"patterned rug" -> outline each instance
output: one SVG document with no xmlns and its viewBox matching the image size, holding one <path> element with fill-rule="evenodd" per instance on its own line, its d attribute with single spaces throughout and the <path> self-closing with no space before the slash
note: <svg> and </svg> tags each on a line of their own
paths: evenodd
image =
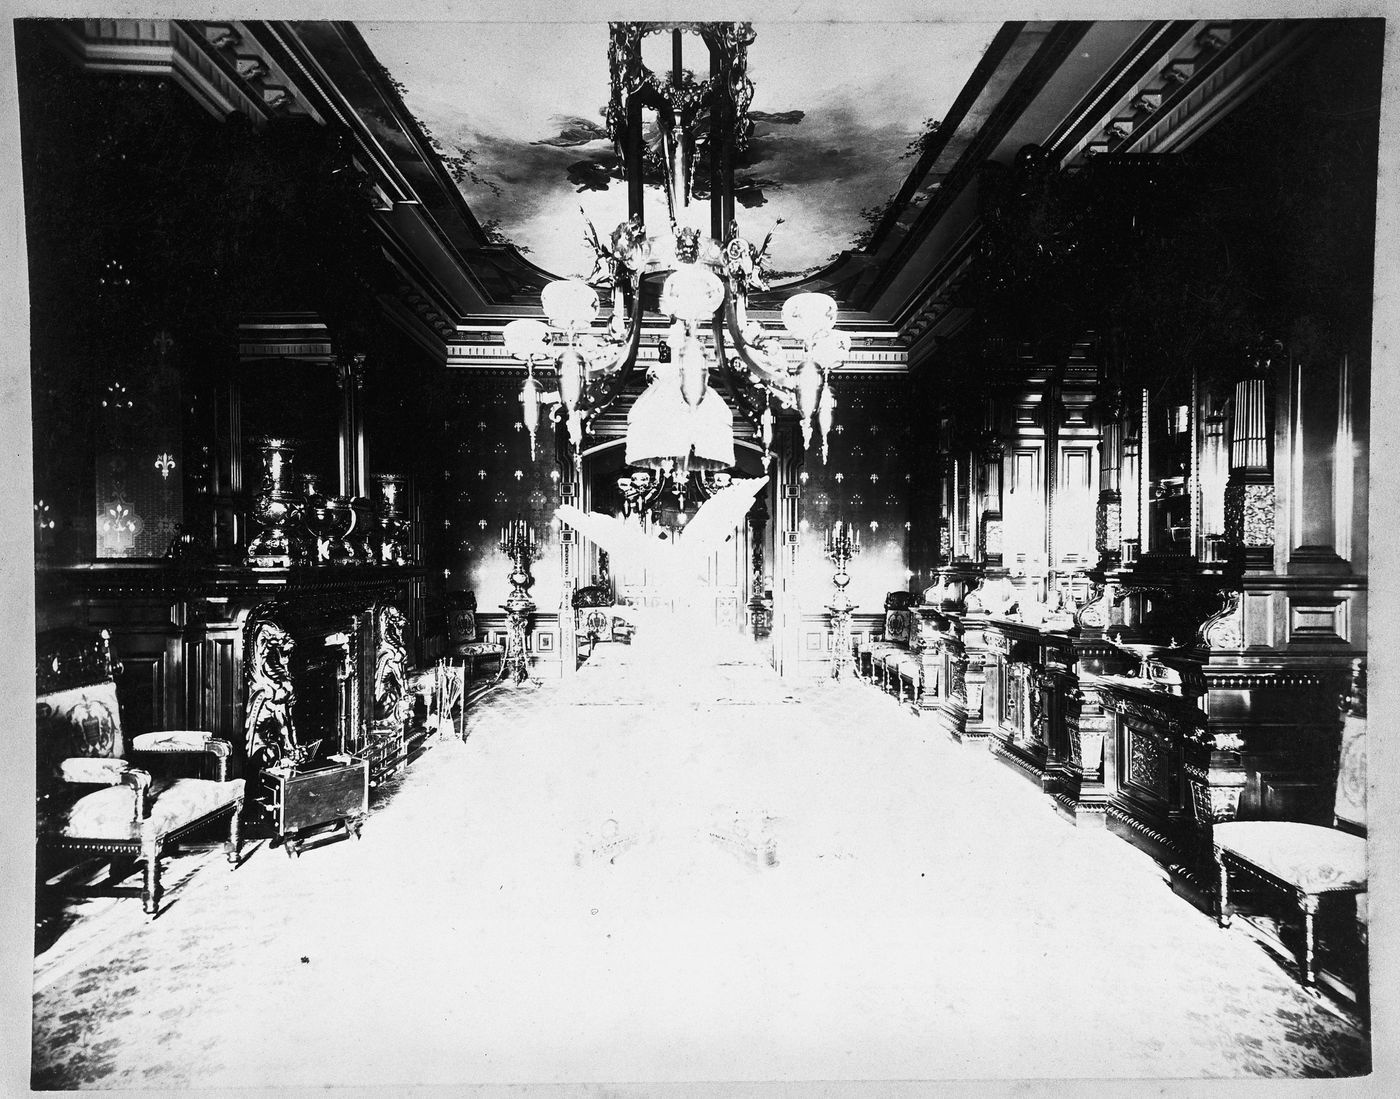
<svg viewBox="0 0 1400 1099">
<path fill-rule="evenodd" d="M 561 706 L 559 684 L 493 692 L 469 718 L 469 738 L 439 741 L 375 807 L 359 841 L 334 842 L 294 860 L 263 846 L 232 873 L 212 854 L 175 858 L 166 910 L 147 923 L 135 901 L 87 901 L 36 963 L 33 1081 L 37 1088 L 145 1088 L 456 1084 L 484 1081 L 1162 1077 L 1322 1077 L 1365 1073 L 1371 1051 L 1359 1021 L 1306 990 L 1245 934 L 1225 930 L 1172 894 L 1154 863 L 1115 836 L 1065 825 L 1032 786 L 979 750 L 956 745 L 873 687 L 830 683 L 796 688 L 797 704 Z"/>
</svg>

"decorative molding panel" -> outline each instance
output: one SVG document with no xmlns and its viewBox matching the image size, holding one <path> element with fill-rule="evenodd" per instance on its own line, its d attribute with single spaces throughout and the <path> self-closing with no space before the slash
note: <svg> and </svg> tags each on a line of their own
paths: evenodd
<svg viewBox="0 0 1400 1099">
<path fill-rule="evenodd" d="M 1301 597 L 1290 597 L 1288 603 L 1288 643 L 1327 643 L 1350 644 L 1349 602 L 1344 599 L 1327 597 L 1308 599 Z"/>
</svg>

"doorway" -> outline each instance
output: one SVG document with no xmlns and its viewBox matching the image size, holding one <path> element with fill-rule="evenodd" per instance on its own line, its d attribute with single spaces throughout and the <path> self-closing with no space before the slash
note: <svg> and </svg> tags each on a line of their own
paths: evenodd
<svg viewBox="0 0 1400 1099">
<path fill-rule="evenodd" d="M 750 510 L 750 518 L 702 560 L 702 619 L 721 630 L 742 631 L 749 629 L 749 601 L 760 578 L 755 576 L 771 556 L 765 543 L 769 537 L 768 524 L 759 521 L 756 534 L 753 517 L 770 515 L 770 483 Z M 675 593 L 661 576 L 643 566 L 611 561 L 604 550 L 580 534 L 578 565 L 579 584 L 598 584 L 614 592 L 618 601 L 642 607 L 675 610 Z M 581 483 L 582 509 L 620 517 L 627 511 L 626 498 L 618 483 L 636 472 L 624 463 L 624 439 L 614 439 L 584 452 Z M 629 521 L 638 522 L 648 535 L 664 542 L 681 538 L 687 523 L 705 503 L 700 491 L 689 492 L 682 501 L 668 488 Z M 734 478 L 754 478 L 764 474 L 761 448 L 742 440 L 735 440 L 736 464 L 729 472 Z"/>
</svg>

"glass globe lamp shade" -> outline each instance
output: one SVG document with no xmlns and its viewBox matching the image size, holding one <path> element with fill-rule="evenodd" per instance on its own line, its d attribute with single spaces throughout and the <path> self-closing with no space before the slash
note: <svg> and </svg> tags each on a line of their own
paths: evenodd
<svg viewBox="0 0 1400 1099">
<path fill-rule="evenodd" d="M 504 326 L 503 333 L 506 351 L 514 357 L 523 361 L 541 360 L 549 358 L 551 354 L 548 341 L 549 329 L 543 322 L 532 320 L 515 320 Z"/>
<path fill-rule="evenodd" d="M 541 296 L 541 304 L 550 324 L 557 329 L 570 332 L 586 329 L 591 325 L 597 314 L 599 303 L 597 294 L 591 286 L 579 279 L 553 281 L 543 289 Z"/>
<path fill-rule="evenodd" d="M 812 355 L 823 368 L 830 370 L 838 368 L 846 359 L 850 350 L 850 338 L 847 333 L 836 331 L 829 331 L 818 336 L 813 343 Z"/>
<path fill-rule="evenodd" d="M 711 318 L 724 299 L 724 285 L 712 271 L 697 265 L 682 265 L 668 276 L 661 291 L 659 306 L 661 311 L 683 321 L 695 322 Z"/>
<path fill-rule="evenodd" d="M 782 319 L 785 329 L 793 336 L 809 345 L 823 334 L 830 331 L 835 325 L 837 317 L 837 303 L 828 295 L 816 293 L 799 293 L 785 300 L 782 310 Z"/>
</svg>

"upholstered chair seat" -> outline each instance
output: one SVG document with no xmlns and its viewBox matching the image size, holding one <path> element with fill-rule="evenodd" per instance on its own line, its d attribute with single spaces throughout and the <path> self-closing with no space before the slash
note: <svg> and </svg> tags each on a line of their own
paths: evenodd
<svg viewBox="0 0 1400 1099">
<path fill-rule="evenodd" d="M 37 842 L 40 854 L 139 860 L 144 864 L 144 881 L 140 890 L 104 887 L 102 891 L 125 895 L 139 892 L 148 915 L 159 911 L 161 859 L 166 849 L 191 833 L 226 819 L 229 834 L 225 847 L 230 864 L 237 866 L 240 847 L 239 820 L 245 794 L 245 780 L 227 778 L 230 743 L 199 730 L 169 730 L 137 735 L 128 743 L 123 732 L 115 677 L 120 667 L 111 660 L 109 635 L 58 630 L 39 637 L 38 693 L 36 713 L 37 753 Z M 152 776 L 156 765 L 173 756 L 204 758 L 217 777 Z"/>
<path fill-rule="evenodd" d="M 1229 870 L 1239 870 L 1292 892 L 1304 917 L 1304 940 L 1301 966 L 1308 984 L 1315 982 L 1315 917 L 1322 896 L 1330 894 L 1361 894 L 1367 891 L 1366 814 L 1366 720 L 1361 666 L 1357 663 L 1342 730 L 1332 828 L 1300 822 L 1263 820 L 1225 822 L 1213 826 L 1212 839 L 1218 874 L 1218 910 L 1220 926 L 1229 926 L 1233 912 L 1229 897 Z"/>
<path fill-rule="evenodd" d="M 1215 826 L 1213 841 L 1228 853 L 1249 863 L 1304 893 L 1320 893 L 1335 890 L 1364 890 L 1367 882 L 1366 839 L 1335 828 L 1285 821 L 1236 821 Z"/>
<path fill-rule="evenodd" d="M 898 693 L 902 701 L 906 688 L 910 701 L 917 703 L 921 694 L 923 682 L 923 667 L 921 655 L 916 654 L 906 654 L 899 659 L 896 666 L 898 678 Z"/>
<path fill-rule="evenodd" d="M 882 634 L 874 635 L 856 647 L 857 670 L 861 675 L 902 699 L 907 689 L 910 698 L 917 701 L 922 691 L 921 639 L 919 618 L 913 607 L 915 596 L 905 590 L 888 593 L 885 602 L 885 620 Z"/>
<path fill-rule="evenodd" d="M 116 785 L 83 795 L 63 814 L 58 826 L 59 833 L 69 839 L 92 839 L 147 843 L 155 841 L 192 820 L 208 816 L 243 799 L 246 785 L 242 778 L 223 782 L 189 778 L 154 780 L 149 787 L 150 811 L 148 816 L 136 817 L 133 808 L 133 791 L 130 786 Z"/>
<path fill-rule="evenodd" d="M 897 662 L 907 655 L 917 636 L 917 618 L 910 608 L 914 597 L 908 592 L 892 592 L 886 596 L 884 629 L 882 635 L 873 635 L 856 649 L 858 672 L 867 678 L 877 681 L 888 689 L 891 683 L 898 689 Z"/>
</svg>

